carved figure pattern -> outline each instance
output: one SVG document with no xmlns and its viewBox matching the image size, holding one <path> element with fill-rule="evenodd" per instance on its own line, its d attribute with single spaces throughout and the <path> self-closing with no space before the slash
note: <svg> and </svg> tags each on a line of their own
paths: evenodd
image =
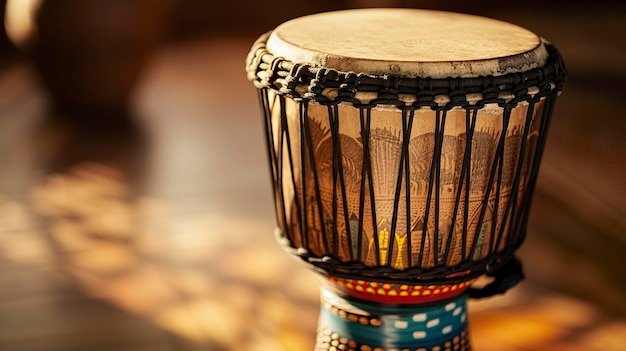
<svg viewBox="0 0 626 351">
<path fill-rule="evenodd" d="M 534 133 L 525 130 L 525 123 L 518 123 L 502 131 L 503 122 L 482 125 L 470 130 L 466 128 L 453 134 L 443 128 L 438 132 L 416 127 L 404 130 L 405 124 L 391 123 L 387 126 L 376 125 L 367 130 L 337 126 L 350 120 L 347 116 L 340 116 L 342 109 L 321 107 L 307 114 L 291 113 L 286 115 L 301 116 L 300 124 L 292 120 L 286 122 L 291 136 L 284 136 L 299 147 L 286 150 L 282 163 L 291 163 L 294 199 L 286 199 L 285 205 L 291 205 L 287 218 L 289 239 L 297 246 L 302 246 L 318 257 L 333 256 L 344 262 L 357 261 L 369 266 L 385 265 L 401 270 L 411 267 L 430 268 L 440 265 L 453 266 L 466 259 L 478 260 L 505 248 L 508 233 L 518 229 L 511 225 L 519 214 L 505 209 L 510 201 L 516 201 L 510 206 L 519 207 L 526 185 L 526 177 L 532 157 Z M 518 171 L 522 140 L 525 136 L 529 145 L 524 152 L 524 162 Z M 414 119 L 437 118 L 434 110 L 427 114 L 415 113 Z M 283 108 L 301 109 L 294 102 L 292 106 L 282 104 Z M 502 157 L 495 157 L 498 147 L 503 147 Z M 517 187 L 518 196 L 512 197 L 513 185 Z M 463 167 L 464 157 L 469 157 L 468 167 Z M 500 146 L 501 133 L 506 133 Z M 379 116 L 371 115 L 372 123 Z M 532 123 L 531 128 L 537 128 L 538 123 Z M 284 183 L 290 177 L 283 175 Z M 517 173 L 520 179 L 514 183 Z"/>
</svg>

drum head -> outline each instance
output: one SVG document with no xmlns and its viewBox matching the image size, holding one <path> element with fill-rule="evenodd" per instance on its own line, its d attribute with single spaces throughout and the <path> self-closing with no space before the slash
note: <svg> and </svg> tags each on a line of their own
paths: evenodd
<svg viewBox="0 0 626 351">
<path fill-rule="evenodd" d="M 524 28 L 505 22 L 472 15 L 426 10 L 407 9 L 357 9 L 322 13 L 302 17 L 283 23 L 273 31 L 267 43 L 267 48 L 272 54 L 295 63 L 306 63 L 345 72 L 353 72 L 377 75 L 391 74 L 409 77 L 429 77 L 433 78 L 495 76 L 526 71 L 543 65 L 548 56 L 541 38 Z"/>
</svg>

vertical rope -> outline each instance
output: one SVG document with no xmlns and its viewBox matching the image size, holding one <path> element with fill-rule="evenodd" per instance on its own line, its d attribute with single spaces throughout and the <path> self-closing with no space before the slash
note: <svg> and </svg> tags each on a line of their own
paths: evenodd
<svg viewBox="0 0 626 351">
<path fill-rule="evenodd" d="M 406 149 L 404 144 L 403 149 L 405 165 L 404 167 L 405 173 L 405 179 L 406 183 L 405 187 L 406 207 L 405 205 L 406 215 L 406 230 L 407 236 L 406 241 L 407 245 L 408 267 L 412 267 L 412 247 L 411 240 L 412 242 L 411 213 L 411 183 L 410 160 L 409 147 L 411 139 L 412 127 L 415 113 L 415 109 L 411 108 L 407 127 L 403 137 L 406 143 Z"/>
<path fill-rule="evenodd" d="M 319 179 L 314 154 L 314 147 L 308 117 L 308 102 L 303 101 L 302 104 L 306 121 L 304 128 L 304 132 L 306 135 L 305 140 L 306 146 L 311 164 L 312 178 L 313 176 L 312 182 L 315 192 L 316 205 L 320 223 L 323 247 L 325 252 L 331 251 L 328 241 L 326 229 L 324 212 L 319 184 Z"/>
<path fill-rule="evenodd" d="M 443 261 L 444 263 L 448 262 L 453 236 L 455 235 L 457 217 L 460 204 L 461 195 L 465 178 L 469 178 L 468 171 L 470 168 L 471 143 L 467 142 L 470 138 L 468 136 L 469 134 L 473 135 L 473 131 L 475 126 L 475 117 L 471 122 L 469 121 L 470 115 L 470 110 L 466 108 L 466 147 L 464 153 L 458 184 L 458 186 L 455 197 L 454 209 L 452 213 L 451 226 L 447 236 L 446 245 Z M 463 230 L 463 246 L 461 251 L 465 252 L 465 237 L 468 230 Z M 470 200 L 466 201 L 465 209 L 467 209 Z M 467 214 L 464 219 L 464 223 L 467 219 Z M 466 194 L 469 194 L 468 190 L 466 187 Z M 469 143 L 470 149 L 467 148 Z"/>
<path fill-rule="evenodd" d="M 470 203 L 472 164 L 472 153 L 474 133 L 477 119 L 478 108 L 473 109 L 471 117 L 470 116 L 470 109 L 466 110 L 466 144 L 463 165 L 466 169 L 467 174 L 465 178 L 464 210 L 462 244 L 462 261 L 466 261 L 467 251 L 467 237 L 469 233 L 469 211 Z M 460 184 L 462 184 L 461 180 Z"/>
<path fill-rule="evenodd" d="M 276 187 L 279 195 L 280 207 L 282 211 L 281 215 L 282 223 L 282 227 L 285 232 L 286 236 L 291 239 L 292 238 L 288 224 L 286 216 L 285 199 L 284 195 L 283 178 L 282 172 L 284 159 L 283 154 L 283 150 L 284 128 L 283 119 L 282 115 L 285 113 L 281 109 L 280 127 L 278 135 L 277 145 L 275 148 L 277 164 L 276 171 L 277 169 L 276 178 Z M 279 102 L 282 108 L 284 104 L 284 96 L 278 96 Z"/>
<path fill-rule="evenodd" d="M 361 113 L 360 117 L 361 131 L 364 155 L 363 158 L 363 169 L 367 178 L 368 187 L 370 202 L 370 207 L 372 219 L 374 250 L 376 265 L 380 265 L 380 251 L 379 238 L 377 226 L 377 222 L 375 194 L 372 175 L 371 153 L 370 144 L 370 135 L 371 117 L 372 107 L 365 107 L 366 114 Z M 361 214 L 359 225 L 361 231 L 363 227 L 363 216 Z M 361 213 L 363 211 L 364 203 L 363 204 L 364 198 L 362 195 L 360 206 Z M 363 186 L 365 177 L 362 177 L 361 194 L 364 192 Z M 364 111 L 362 107 L 360 111 Z"/>
<path fill-rule="evenodd" d="M 297 191 L 298 185 L 295 176 L 296 178 L 295 166 L 293 156 L 292 142 L 289 129 L 289 123 L 287 119 L 286 106 L 286 100 L 282 95 L 280 100 L 281 114 L 281 129 L 284 134 L 283 143 L 286 139 L 287 154 L 291 181 L 294 194 L 294 199 L 293 200 L 296 214 L 290 217 L 301 218 L 302 214 L 301 202 Z M 303 224 L 298 222 L 298 228 L 299 226 L 298 234 L 300 238 L 300 243 L 302 244 L 303 237 L 306 233 L 306 227 L 303 227 Z M 294 240 L 296 233 L 291 233 L 290 237 Z M 291 225 L 288 221 L 285 226 L 291 229 Z M 284 169 L 281 164 L 280 170 Z M 281 153 L 282 151 L 282 144 L 281 146 Z"/>
<path fill-rule="evenodd" d="M 398 164 L 398 173 L 396 181 L 396 187 L 394 195 L 394 199 L 392 221 L 390 231 L 388 248 L 387 263 L 388 266 L 392 266 L 393 249 L 395 241 L 397 221 L 398 217 L 398 211 L 401 193 L 404 166 L 408 166 L 405 161 L 408 157 L 408 150 L 410 139 L 410 129 L 413 119 L 408 120 L 407 109 L 402 109 L 402 147 L 400 157 Z M 410 210 L 407 217 L 407 221 L 410 221 Z M 408 207 L 408 203 L 405 198 L 405 207 Z M 398 254 L 401 254 L 399 247 L 398 249 Z M 408 231 L 406 235 L 410 235 L 410 231 Z"/>
<path fill-rule="evenodd" d="M 517 242 L 519 244 L 525 238 L 527 221 L 529 214 L 535 187 L 538 176 L 539 169 L 546 142 L 549 128 L 549 123 L 556 101 L 558 91 L 552 90 L 550 94 L 545 97 L 537 143 L 535 154 L 533 159 L 533 163 L 529 183 L 527 187 L 525 200 L 522 206 L 523 212 L 520 216 L 516 227 L 520 227 L 519 231 L 520 235 Z"/>
<path fill-rule="evenodd" d="M 435 206 L 434 229 L 434 235 L 433 250 L 436 266 L 442 264 L 439 255 L 440 218 L 441 194 L 441 160 L 445 135 L 445 125 L 447 113 L 446 109 L 438 110 L 437 125 L 435 133 L 435 151 L 433 157 L 437 161 L 437 166 L 435 169 Z"/>
<path fill-rule="evenodd" d="M 348 202 L 347 198 L 345 178 L 343 168 L 343 156 L 340 136 L 339 129 L 339 122 L 338 115 L 339 117 L 338 104 L 333 105 L 335 118 L 336 119 L 335 130 L 337 136 L 336 141 L 337 141 L 336 152 L 337 158 L 336 156 L 339 179 L 339 183 L 341 188 L 341 198 L 343 207 L 344 223 L 344 227 L 346 231 L 347 246 L 349 251 L 348 257 L 352 257 L 352 242 L 350 234 L 349 219 Z M 337 241 L 342 237 L 337 233 L 338 236 Z"/>
<path fill-rule="evenodd" d="M 363 149 L 360 185 L 359 192 L 358 228 L 357 243 L 357 248 L 358 256 L 352 259 L 360 260 L 363 248 L 363 229 L 365 197 L 365 184 L 367 177 L 367 172 L 366 170 L 369 166 L 369 161 L 366 154 L 368 153 L 369 131 L 369 117 L 367 117 L 367 121 L 366 123 L 365 109 L 362 107 L 359 108 L 360 136 L 361 135 Z"/>
<path fill-rule="evenodd" d="M 418 267 L 422 268 L 423 266 L 424 251 L 426 239 L 428 238 L 428 227 L 433 189 L 433 185 L 435 188 L 435 209 L 434 230 L 432 247 L 435 266 L 438 263 L 437 238 L 439 206 L 439 194 L 438 194 L 440 186 L 439 181 L 435 184 L 435 179 L 439 180 L 441 151 L 443 142 L 441 121 L 442 117 L 441 109 L 437 109 L 435 116 L 435 123 L 434 146 L 433 159 L 431 163 L 427 193 L 427 198 L 425 207 L 424 222 L 422 234 L 422 239 L 420 245 L 420 249 L 421 255 L 418 263 Z"/>
<path fill-rule="evenodd" d="M 331 234 L 332 254 L 337 259 L 339 250 L 337 221 L 338 213 L 337 190 L 338 163 L 342 162 L 336 158 L 340 157 L 338 147 L 338 126 L 337 116 L 335 116 L 333 107 L 329 104 L 327 107 L 327 111 L 331 132 L 332 146 L 333 150 L 332 157 L 332 207 L 332 224 L 331 222 L 332 230 Z"/>
<path fill-rule="evenodd" d="M 339 127 L 339 113 L 337 104 L 327 106 L 329 122 L 331 130 L 331 135 L 333 148 L 332 171 L 333 169 L 332 182 L 333 186 L 332 197 L 333 195 L 332 203 L 333 221 L 332 225 L 333 231 L 333 255 L 339 258 L 339 252 L 341 236 L 339 231 L 338 220 L 339 222 L 338 196 L 341 196 L 343 211 L 343 220 L 345 224 L 346 230 L 348 230 L 349 223 L 347 203 L 347 198 L 345 186 L 345 180 L 343 172 L 343 165 Z M 350 236 L 347 234 L 348 245 L 350 251 Z M 338 195 L 338 187 L 342 188 Z"/>
<path fill-rule="evenodd" d="M 475 257 L 477 245 L 485 215 L 488 207 L 492 188 L 494 184 L 494 181 L 504 147 L 504 142 L 506 135 L 506 131 L 508 127 L 508 119 L 506 109 L 503 114 L 502 124 L 502 130 L 500 134 L 500 138 L 497 146 L 492 165 L 483 200 L 475 234 L 474 235 L 470 251 L 470 257 Z M 496 218 L 492 214 L 492 227 L 495 226 Z M 509 116 L 510 114 L 510 108 L 509 110 Z"/>
<path fill-rule="evenodd" d="M 270 173 L 273 191 L 272 194 L 274 199 L 274 203 L 277 204 L 277 193 L 276 195 L 277 187 L 276 179 L 277 171 L 277 165 L 272 126 L 271 119 L 271 113 L 269 103 L 268 89 L 258 89 L 258 96 L 262 112 L 266 145 L 266 151 L 268 159 L 268 164 L 270 168 Z M 275 214 L 278 218 L 278 213 Z"/>
<path fill-rule="evenodd" d="M 505 208 L 503 216 L 502 226 L 498 234 L 495 246 L 496 250 L 500 247 L 503 238 L 505 234 L 506 223 L 510 221 L 509 232 L 507 238 L 507 243 L 511 243 L 517 235 L 516 234 L 513 226 L 514 220 L 517 216 L 516 207 L 517 199 L 519 195 L 519 190 L 526 153 L 526 148 L 528 136 L 529 134 L 536 101 L 535 99 L 529 101 L 519 150 L 514 178 L 512 183 L 511 194 Z M 509 217 L 509 212 L 512 215 Z"/>
<path fill-rule="evenodd" d="M 502 187 L 503 175 L 503 168 L 505 160 L 505 146 L 509 130 L 509 125 L 511 113 L 513 107 L 507 104 L 504 108 L 502 119 L 502 130 L 500 138 L 500 143 L 498 146 L 495 157 L 497 161 L 497 170 L 496 185 L 494 207 L 492 217 L 492 224 L 488 240 L 490 247 L 489 253 L 495 252 L 496 231 L 497 231 L 499 225 L 503 225 L 499 220 L 500 199 Z"/>
<path fill-rule="evenodd" d="M 300 170 L 301 191 L 302 209 L 300 219 L 301 217 L 300 223 L 302 224 L 301 237 L 301 247 L 308 248 L 308 233 L 309 229 L 308 218 L 308 212 L 307 177 L 306 167 L 307 161 L 307 148 L 305 126 L 307 123 L 307 113 L 306 102 L 298 102 L 298 106 L 300 146 L 299 150 L 300 152 L 300 161 L 301 165 Z"/>
</svg>

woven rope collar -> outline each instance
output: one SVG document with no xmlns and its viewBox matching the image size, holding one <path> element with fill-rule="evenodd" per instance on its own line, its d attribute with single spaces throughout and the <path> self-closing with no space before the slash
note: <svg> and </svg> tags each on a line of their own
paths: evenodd
<svg viewBox="0 0 626 351">
<path fill-rule="evenodd" d="M 515 104 L 533 97 L 542 97 L 562 90 L 567 72 L 563 60 L 554 46 L 546 42 L 549 58 L 544 66 L 521 73 L 509 74 L 501 76 L 484 76 L 473 78 L 456 78 L 434 79 L 427 77 L 410 78 L 392 75 L 375 76 L 362 73 L 344 72 L 304 63 L 295 63 L 273 55 L 265 46 L 270 33 L 266 33 L 255 42 L 246 61 L 248 79 L 254 82 L 256 88 L 269 88 L 298 100 L 308 100 L 328 104 L 343 102 L 348 102 L 358 107 L 376 106 L 380 104 L 397 106 L 399 108 L 420 108 L 425 106 L 450 108 L 455 107 L 469 107 L 480 108 L 489 103 L 496 103 L 502 106 L 506 104 Z"/>
</svg>

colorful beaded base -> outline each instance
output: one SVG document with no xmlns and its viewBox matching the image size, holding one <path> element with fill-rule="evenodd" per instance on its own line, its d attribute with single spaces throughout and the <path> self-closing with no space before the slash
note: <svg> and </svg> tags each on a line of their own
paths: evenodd
<svg viewBox="0 0 626 351">
<path fill-rule="evenodd" d="M 395 348 L 373 347 L 369 345 L 359 344 L 355 341 L 339 335 L 328 329 L 319 330 L 316 347 L 315 351 L 336 351 L 340 350 L 353 351 L 471 351 L 469 339 L 467 331 L 463 331 L 460 335 L 453 338 L 452 340 L 444 342 L 443 345 L 439 345 L 428 348 L 423 347 L 399 348 Z"/>
<path fill-rule="evenodd" d="M 436 351 L 467 351 L 471 349 L 467 330 L 467 294 L 462 294 L 437 304 L 429 304 L 425 306 L 398 306 L 374 304 L 349 300 L 339 296 L 329 290 L 323 290 L 317 345 L 315 349 L 319 351 L 342 350 L 369 351 L 399 351 L 403 350 Z"/>
<path fill-rule="evenodd" d="M 472 281 L 462 282 L 457 284 L 447 285 L 430 285 L 428 286 L 373 282 L 372 281 L 345 279 L 336 277 L 327 276 L 327 279 L 334 284 L 334 288 L 353 297 L 364 300 L 392 304 L 415 304 L 431 302 L 450 298 L 458 295 L 462 293 L 471 285 Z"/>
</svg>

